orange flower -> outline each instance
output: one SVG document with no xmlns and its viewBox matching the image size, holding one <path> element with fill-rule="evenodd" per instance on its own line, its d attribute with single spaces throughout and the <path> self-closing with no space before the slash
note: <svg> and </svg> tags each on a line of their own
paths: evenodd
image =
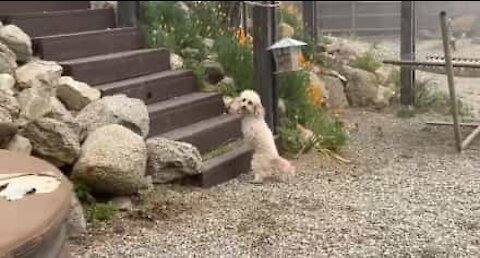
<svg viewBox="0 0 480 258">
<path fill-rule="evenodd" d="M 312 102 L 316 107 L 320 107 L 324 104 L 324 100 L 322 91 L 321 91 L 320 87 L 319 87 L 315 85 L 310 85 L 307 89 L 307 93 L 309 97 Z"/>
<path fill-rule="evenodd" d="M 310 70 L 313 66 L 311 62 L 305 59 L 304 55 L 302 54 L 304 53 L 300 53 L 299 58 L 299 63 L 302 67 Z"/>
<path fill-rule="evenodd" d="M 241 28 L 238 28 L 235 32 L 234 30 L 234 35 L 236 36 L 238 40 L 241 45 L 251 44 L 252 42 L 252 38 L 251 36 L 247 34 L 245 30 Z"/>
</svg>

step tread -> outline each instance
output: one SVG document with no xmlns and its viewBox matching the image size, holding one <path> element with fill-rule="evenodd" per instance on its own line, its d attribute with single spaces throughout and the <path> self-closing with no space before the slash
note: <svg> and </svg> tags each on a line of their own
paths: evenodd
<svg viewBox="0 0 480 258">
<path fill-rule="evenodd" d="M 236 158 L 241 155 L 252 152 L 253 150 L 248 144 L 244 143 L 241 146 L 231 151 L 213 158 L 205 161 L 204 164 L 203 171 L 207 171 L 214 167 L 216 167 L 223 164 L 226 160 L 232 160 Z"/>
<path fill-rule="evenodd" d="M 54 40 L 53 39 L 72 37 L 85 36 L 100 34 L 104 34 L 109 33 L 114 34 L 119 33 L 132 32 L 139 31 L 139 29 L 135 27 L 124 27 L 122 28 L 109 28 L 97 30 L 86 31 L 71 33 L 66 33 L 50 35 L 35 37 L 32 38 L 33 41 Z"/>
<path fill-rule="evenodd" d="M 76 9 L 66 10 L 50 11 L 36 12 L 14 13 L 1 13 L 0 11 L 0 17 L 4 17 L 8 19 L 15 19 L 32 18 L 48 16 L 68 16 L 80 14 L 91 14 L 102 13 L 113 12 L 113 9 L 110 9 L 106 8 L 104 9 Z"/>
<path fill-rule="evenodd" d="M 0 1 L 0 12 L 9 13 L 9 14 L 14 13 L 35 12 L 67 10 L 90 9 L 90 1 Z"/>
<path fill-rule="evenodd" d="M 200 101 L 217 97 L 221 95 L 222 94 L 217 93 L 197 92 L 193 92 L 193 93 L 181 96 L 176 97 L 163 101 L 157 103 L 151 104 L 147 106 L 149 112 L 151 113 L 176 108 L 176 107 L 190 104 L 194 102 Z"/>
<path fill-rule="evenodd" d="M 154 73 L 136 77 L 115 82 L 108 83 L 99 85 L 96 85 L 95 88 L 104 91 L 114 88 L 119 88 L 128 86 L 133 84 L 137 84 L 146 81 L 164 79 L 162 78 L 175 77 L 179 76 L 178 77 L 186 75 L 192 75 L 192 72 L 189 70 L 185 70 L 181 69 L 183 70 L 170 70 Z"/>
<path fill-rule="evenodd" d="M 204 120 L 188 126 L 176 129 L 160 135 L 162 137 L 173 140 L 177 140 L 193 135 L 202 131 L 217 127 L 229 122 L 235 121 L 240 119 L 240 116 L 230 115 L 224 115 L 217 116 L 209 119 Z"/>
<path fill-rule="evenodd" d="M 137 49 L 139 50 L 124 51 L 115 53 L 111 53 L 103 55 L 98 55 L 87 57 L 78 58 L 74 59 L 66 60 L 60 62 L 61 65 L 72 65 L 83 64 L 92 62 L 103 61 L 111 60 L 128 57 L 140 54 L 150 53 L 162 51 L 167 51 L 164 49 Z"/>
</svg>

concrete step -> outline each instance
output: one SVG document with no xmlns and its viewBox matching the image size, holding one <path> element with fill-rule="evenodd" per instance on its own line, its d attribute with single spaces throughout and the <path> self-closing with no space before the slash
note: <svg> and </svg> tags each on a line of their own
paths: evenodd
<svg viewBox="0 0 480 258">
<path fill-rule="evenodd" d="M 0 20 L 6 24 L 14 24 L 18 26 L 23 30 L 31 37 L 37 37 L 60 34 L 73 33 L 77 32 L 98 30 L 116 27 L 114 9 L 97 9 L 95 10 L 85 9 L 83 10 L 73 10 L 49 12 L 43 12 L 10 14 L 8 13 L 0 15 Z"/>
<path fill-rule="evenodd" d="M 196 85 L 195 78 L 192 72 L 188 70 L 169 70 L 161 72 L 150 74 L 116 82 L 99 85 L 95 88 L 100 89 L 103 95 L 125 94 L 129 97 L 141 99 L 147 104 L 158 102 L 190 93 L 196 90 Z"/>
<path fill-rule="evenodd" d="M 115 28 L 113 29 L 108 29 L 56 35 L 37 37 L 32 39 L 35 54 L 41 58 L 47 60 L 58 61 L 113 53 L 139 49 L 142 47 L 142 42 L 140 32 L 138 28 Z"/>
<path fill-rule="evenodd" d="M 149 105 L 148 107 L 150 118 L 150 136 L 159 135 L 175 129 L 187 126 L 198 122 L 207 119 L 217 116 L 223 113 L 224 107 L 222 96 L 217 93 L 196 92 L 185 95 Z"/>
<path fill-rule="evenodd" d="M 74 77 L 77 80 L 85 82 L 91 85 L 96 85 L 113 82 L 153 73 L 164 71 L 170 69 L 169 55 L 168 51 L 161 49 L 142 49 L 140 50 L 128 51 L 75 59 L 63 61 L 60 62 L 64 69 L 64 74 Z"/>
</svg>

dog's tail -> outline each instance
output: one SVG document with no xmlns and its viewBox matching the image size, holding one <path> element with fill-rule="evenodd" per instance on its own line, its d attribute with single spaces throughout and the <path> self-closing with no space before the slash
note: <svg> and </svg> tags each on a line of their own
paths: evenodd
<svg viewBox="0 0 480 258">
<path fill-rule="evenodd" d="M 296 169 L 294 165 L 291 162 L 284 158 L 279 156 L 280 157 L 275 158 L 274 161 L 275 164 L 277 168 L 281 171 L 285 173 L 289 173 L 291 175 L 295 175 L 296 171 Z"/>
</svg>

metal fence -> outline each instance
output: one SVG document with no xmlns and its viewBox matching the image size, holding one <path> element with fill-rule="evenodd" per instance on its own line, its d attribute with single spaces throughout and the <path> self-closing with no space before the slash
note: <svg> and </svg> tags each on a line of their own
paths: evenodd
<svg viewBox="0 0 480 258">
<path fill-rule="evenodd" d="M 362 36 L 375 35 L 394 35 L 400 33 L 400 5 L 401 1 L 315 1 L 317 5 L 317 25 L 321 33 L 342 34 L 350 34 Z M 438 13 L 444 10 L 448 12 L 450 17 L 455 17 L 461 15 L 473 15 L 477 16 L 480 12 L 480 1 L 416 1 L 417 28 L 420 30 L 430 30 L 439 31 Z M 301 8 L 301 2 L 297 1 L 286 1 L 296 5 Z"/>
</svg>

